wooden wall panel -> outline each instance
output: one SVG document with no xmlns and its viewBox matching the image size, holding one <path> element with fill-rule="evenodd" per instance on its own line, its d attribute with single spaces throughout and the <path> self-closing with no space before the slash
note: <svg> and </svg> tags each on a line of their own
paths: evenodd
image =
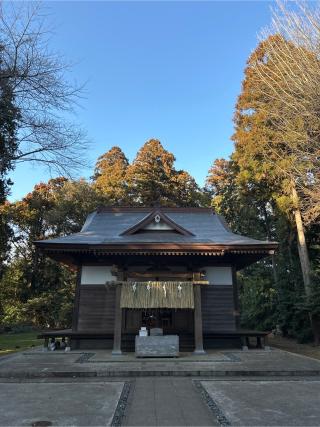
<svg viewBox="0 0 320 427">
<path fill-rule="evenodd" d="M 115 301 L 115 288 L 110 288 L 107 290 L 105 286 L 93 285 L 81 285 L 80 295 L 79 316 L 78 330 L 83 331 L 113 333 L 114 329 Z M 220 285 L 218 286 L 211 285 L 202 287 L 202 305 L 203 327 L 203 333 L 209 333 L 214 331 L 235 330 L 235 324 L 233 294 L 232 286 L 226 286 Z M 183 330 L 189 330 L 189 325 L 184 325 Z M 184 322 L 186 323 L 187 319 L 185 317 Z"/>
<path fill-rule="evenodd" d="M 191 309 L 179 309 L 181 310 L 176 310 L 173 312 L 174 330 L 177 331 L 181 331 L 181 333 L 193 333 L 194 329 L 194 311 Z"/>
<path fill-rule="evenodd" d="M 115 300 L 115 288 L 111 288 L 107 289 L 105 286 L 93 285 L 80 285 L 80 297 L 79 314 L 78 331 L 86 331 L 112 333 L 114 332 Z"/>
<path fill-rule="evenodd" d="M 201 295 L 202 303 L 203 329 L 203 333 L 207 333 L 217 331 L 235 330 L 234 304 L 233 295 L 233 287 L 220 285 L 219 286 L 210 285 L 206 286 L 203 286 Z"/>
</svg>

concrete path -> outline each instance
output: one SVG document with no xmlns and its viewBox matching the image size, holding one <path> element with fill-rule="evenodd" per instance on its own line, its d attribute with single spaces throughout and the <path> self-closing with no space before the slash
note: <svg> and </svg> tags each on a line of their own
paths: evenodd
<svg viewBox="0 0 320 427">
<path fill-rule="evenodd" d="M 124 421 L 124 425 L 129 426 L 206 426 L 219 425 L 211 413 L 190 379 L 164 378 L 138 378 L 135 382 L 130 400 L 128 404 Z"/>
</svg>

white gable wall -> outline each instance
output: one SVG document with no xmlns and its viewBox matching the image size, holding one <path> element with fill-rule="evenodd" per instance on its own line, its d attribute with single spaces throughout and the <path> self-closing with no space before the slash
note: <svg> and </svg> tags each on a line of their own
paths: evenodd
<svg viewBox="0 0 320 427">
<path fill-rule="evenodd" d="M 148 224 L 144 227 L 143 226 L 143 230 L 160 230 L 158 231 L 165 230 L 173 230 L 173 228 L 169 226 L 169 225 L 162 221 L 158 222 L 158 223 L 154 221 Z"/>
<path fill-rule="evenodd" d="M 112 281 L 116 280 L 116 277 L 111 274 L 111 271 L 112 267 L 110 266 L 82 266 L 81 279 L 81 284 L 86 285 L 90 284 L 97 285 L 104 284 L 108 281 Z"/>
<path fill-rule="evenodd" d="M 228 266 L 226 267 L 215 267 L 209 266 L 211 267 L 205 267 L 202 269 L 206 271 L 206 275 L 204 279 L 205 280 L 209 280 L 210 284 L 217 285 L 232 285 L 232 268 Z"/>
</svg>

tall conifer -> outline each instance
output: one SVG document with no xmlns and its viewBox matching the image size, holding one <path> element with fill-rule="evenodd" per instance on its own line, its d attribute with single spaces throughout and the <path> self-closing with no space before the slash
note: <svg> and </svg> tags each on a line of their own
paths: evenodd
<svg viewBox="0 0 320 427">
<path fill-rule="evenodd" d="M 109 200 L 110 204 L 116 204 L 120 205 L 128 202 L 127 185 L 126 173 L 129 164 L 127 159 L 121 148 L 114 146 L 107 152 L 98 158 L 95 169 L 94 179 L 96 188 L 102 192 Z"/>
<path fill-rule="evenodd" d="M 127 176 L 130 194 L 134 203 L 149 206 L 156 204 L 167 205 L 175 204 L 172 200 L 172 195 L 174 191 L 174 187 L 173 178 L 175 174 L 174 165 L 175 158 L 173 154 L 164 149 L 160 141 L 156 139 L 149 139 L 138 152 L 132 164 L 129 166 Z"/>
<path fill-rule="evenodd" d="M 279 85 L 285 84 L 285 76 L 278 74 L 276 49 L 281 49 L 284 44 L 288 50 L 295 50 L 294 46 L 278 35 L 272 35 L 266 40 L 261 42 L 249 58 L 242 87 L 242 91 L 238 99 L 234 118 L 235 126 L 235 132 L 233 136 L 235 143 L 235 151 L 232 157 L 239 167 L 238 182 L 257 192 L 261 198 L 274 204 L 295 224 L 301 269 L 306 296 L 311 297 L 311 271 L 307 243 L 301 211 L 301 206 L 298 186 L 302 176 L 307 176 L 310 163 L 304 159 L 308 158 L 307 129 L 299 114 L 282 121 L 283 113 L 287 108 L 283 99 L 273 96 L 274 92 L 278 90 Z M 262 74 L 270 77 L 269 84 L 265 78 L 261 79 Z M 315 338 L 317 334 L 312 320 Z M 304 148 L 307 156 L 302 155 Z M 274 46 L 274 50 L 270 50 L 270 45 Z M 305 139 L 305 146 L 302 137 L 303 134 Z"/>
</svg>

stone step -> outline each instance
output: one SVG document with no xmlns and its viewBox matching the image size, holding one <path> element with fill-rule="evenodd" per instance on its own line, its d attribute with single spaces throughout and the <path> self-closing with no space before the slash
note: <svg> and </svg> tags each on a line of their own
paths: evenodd
<svg viewBox="0 0 320 427">
<path fill-rule="evenodd" d="M 159 369 L 127 370 L 122 369 L 116 370 L 102 370 L 74 371 L 69 370 L 63 371 L 26 371 L 0 371 L 0 378 L 12 379 L 17 378 L 23 379 L 30 378 L 64 378 L 115 377 L 123 378 L 130 377 L 201 377 L 205 378 L 242 377 L 285 377 L 289 378 L 296 377 L 320 377 L 320 370 L 290 370 L 286 371 L 282 370 L 201 370 L 163 370 Z"/>
</svg>

